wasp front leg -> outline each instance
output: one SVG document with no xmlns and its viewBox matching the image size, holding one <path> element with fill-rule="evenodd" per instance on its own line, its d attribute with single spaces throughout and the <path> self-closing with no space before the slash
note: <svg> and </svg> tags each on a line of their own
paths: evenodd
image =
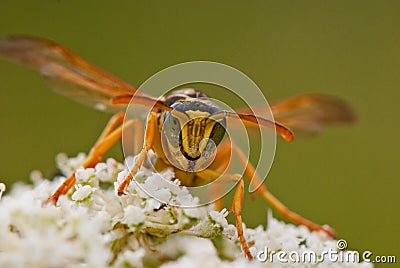
<svg viewBox="0 0 400 268">
<path fill-rule="evenodd" d="M 137 156 L 137 160 L 135 164 L 130 171 L 130 172 L 121 184 L 119 185 L 118 190 L 118 195 L 123 195 L 126 187 L 127 187 L 142 165 L 146 157 L 148 151 L 153 148 L 154 141 L 155 135 L 155 131 L 158 131 L 158 123 L 157 114 L 153 112 L 151 112 L 148 117 L 146 127 L 144 143 L 143 147 Z"/>
<path fill-rule="evenodd" d="M 97 163 L 101 161 L 105 153 L 121 138 L 123 130 L 134 126 L 136 130 L 142 128 L 142 123 L 137 119 L 130 120 L 123 124 L 125 113 L 118 113 L 112 117 L 94 145 L 90 151 L 86 159 L 82 165 L 83 168 L 87 168 L 94 167 Z M 76 181 L 75 172 L 73 172 L 71 176 L 69 176 L 55 192 L 44 204 L 51 204 L 56 205 L 57 202 L 60 196 L 68 193 L 68 192 L 74 185 Z"/>
</svg>

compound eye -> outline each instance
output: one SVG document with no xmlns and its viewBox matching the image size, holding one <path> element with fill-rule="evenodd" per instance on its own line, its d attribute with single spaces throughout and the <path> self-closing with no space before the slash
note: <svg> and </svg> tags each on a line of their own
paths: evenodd
<svg viewBox="0 0 400 268">
<path fill-rule="evenodd" d="M 225 118 L 219 122 L 216 122 L 210 134 L 210 139 L 214 142 L 216 146 L 221 142 L 225 134 L 226 130 L 225 128 L 226 124 L 226 120 Z"/>
<path fill-rule="evenodd" d="M 175 117 L 169 113 L 167 113 L 163 128 L 164 134 L 167 138 L 169 143 L 174 147 L 177 148 L 180 146 L 181 142 L 181 126 L 179 120 Z"/>
</svg>

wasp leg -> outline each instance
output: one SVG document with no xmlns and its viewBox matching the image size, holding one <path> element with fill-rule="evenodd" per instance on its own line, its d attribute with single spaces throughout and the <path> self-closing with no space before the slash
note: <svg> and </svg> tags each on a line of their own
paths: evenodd
<svg viewBox="0 0 400 268">
<path fill-rule="evenodd" d="M 224 145 L 225 143 L 217 147 L 217 152 L 215 158 L 213 162 L 210 166 L 209 168 L 210 170 L 214 170 L 221 173 L 225 173 L 227 169 L 229 164 L 229 160 L 231 159 L 231 152 L 232 154 L 231 146 Z M 212 183 L 211 194 L 215 199 L 214 203 L 215 209 L 219 211 L 222 210 L 223 206 L 223 198 L 220 198 L 221 195 L 223 190 L 223 186 L 219 183 L 214 183 L 213 185 Z"/>
<path fill-rule="evenodd" d="M 255 193 L 260 195 L 273 207 L 284 217 L 285 217 L 297 224 L 304 225 L 309 229 L 313 231 L 323 231 L 331 237 L 335 236 L 334 230 L 328 227 L 320 226 L 290 210 L 273 195 L 269 192 L 267 188 L 264 184 L 260 184 L 261 181 L 259 176 L 256 172 L 254 167 L 248 160 L 240 149 L 236 146 L 232 145 L 234 152 L 238 154 L 239 159 L 245 170 L 246 177 L 250 180 L 255 180 L 255 185 L 260 185 Z"/>
<path fill-rule="evenodd" d="M 234 196 L 232 204 L 232 208 L 231 208 L 234 213 L 236 222 L 236 226 L 239 239 L 242 246 L 242 248 L 246 256 L 250 261 L 254 259 L 250 252 L 249 247 L 245 239 L 244 235 L 242 218 L 241 216 L 242 208 L 244 193 L 244 182 L 242 178 L 238 183 Z"/>
<path fill-rule="evenodd" d="M 211 178 L 213 181 L 218 179 L 222 182 L 228 182 L 237 181 L 237 187 L 233 198 L 231 210 L 232 210 L 235 216 L 236 226 L 239 239 L 243 250 L 248 260 L 253 260 L 253 257 L 250 252 L 249 247 L 245 239 L 244 235 L 243 224 L 241 215 L 244 193 L 244 182 L 242 176 L 239 174 L 226 174 L 218 172 L 219 171 L 225 172 L 229 164 L 230 157 L 231 153 L 231 147 L 228 145 L 231 143 L 222 144 L 218 151 L 215 159 L 211 166 L 207 169 L 203 171 L 196 174 L 197 176 L 212 175 Z M 214 194 L 219 194 L 221 184 L 217 182 L 212 185 Z M 222 197 L 214 201 L 220 203 L 216 205 L 222 206 Z M 219 170 L 214 172 L 212 169 Z M 214 176 L 219 175 L 216 177 Z"/>
<path fill-rule="evenodd" d="M 121 137 L 123 129 L 129 127 L 135 126 L 142 127 L 140 120 L 136 119 L 130 120 L 123 125 L 124 113 L 118 113 L 112 117 L 99 137 L 95 144 L 90 151 L 88 156 L 82 166 L 84 168 L 94 167 L 98 162 L 102 160 L 103 155 L 108 151 L 110 147 L 118 141 Z M 72 188 L 76 181 L 75 172 L 71 176 L 66 179 L 58 188 L 55 192 L 44 204 L 51 204 L 56 205 L 57 202 L 60 196 L 66 194 Z"/>
<path fill-rule="evenodd" d="M 123 195 L 125 189 L 129 184 L 135 175 L 142 165 L 146 157 L 148 151 L 153 148 L 154 139 L 155 131 L 157 131 L 157 125 L 158 127 L 157 121 L 157 117 L 156 113 L 152 112 L 151 112 L 148 117 L 145 134 L 145 138 L 143 147 L 137 156 L 137 159 L 135 164 L 130 171 L 130 172 L 121 184 L 119 185 L 118 190 L 118 195 Z"/>
<path fill-rule="evenodd" d="M 105 139 L 110 133 L 120 125 L 123 123 L 124 118 L 125 114 L 122 112 L 120 113 L 118 113 L 111 117 L 107 124 L 100 135 L 99 136 L 94 146 L 95 146 Z"/>
</svg>

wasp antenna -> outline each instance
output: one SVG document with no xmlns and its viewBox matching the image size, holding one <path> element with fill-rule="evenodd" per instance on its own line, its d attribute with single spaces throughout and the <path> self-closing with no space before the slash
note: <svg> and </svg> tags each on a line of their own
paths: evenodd
<svg viewBox="0 0 400 268">
<path fill-rule="evenodd" d="M 285 126 L 276 122 L 274 122 L 275 126 L 276 129 L 283 139 L 284 139 L 289 142 L 292 142 L 294 139 L 294 135 L 292 131 Z"/>
<path fill-rule="evenodd" d="M 222 111 L 215 113 L 208 117 L 210 119 L 217 121 L 219 121 L 223 119 L 227 116 L 229 116 L 227 111 Z"/>
<path fill-rule="evenodd" d="M 294 140 L 294 135 L 292 131 L 290 129 L 283 125 L 263 117 L 258 116 L 251 114 L 233 113 L 235 112 L 224 111 L 225 115 L 233 118 L 237 118 L 247 122 L 253 123 L 259 125 L 268 127 L 273 128 L 275 128 L 282 138 L 287 141 L 290 142 Z"/>
<path fill-rule="evenodd" d="M 115 105 L 118 104 L 128 104 L 133 100 L 135 103 L 144 105 L 148 107 L 152 107 L 158 109 L 166 110 L 167 111 L 171 111 L 172 109 L 171 107 L 167 106 L 164 102 L 148 96 L 142 95 L 133 94 L 128 94 L 126 95 L 122 95 L 111 98 L 111 104 Z"/>
</svg>

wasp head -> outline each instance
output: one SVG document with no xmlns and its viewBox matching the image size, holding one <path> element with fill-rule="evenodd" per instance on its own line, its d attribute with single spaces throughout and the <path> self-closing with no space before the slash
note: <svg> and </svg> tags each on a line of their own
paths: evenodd
<svg viewBox="0 0 400 268">
<path fill-rule="evenodd" d="M 211 163 L 215 156 L 216 148 L 223 138 L 225 133 L 225 128 L 226 122 L 225 118 L 215 119 L 213 115 L 220 113 L 220 109 L 208 101 L 204 101 L 197 99 L 184 100 L 186 101 L 177 102 L 172 105 L 173 111 L 166 113 L 163 126 L 163 134 L 166 138 L 167 148 L 164 145 L 164 151 L 167 149 L 166 156 L 170 155 L 173 159 L 169 159 L 172 164 L 183 170 L 191 172 L 198 171 L 208 167 Z"/>
</svg>

